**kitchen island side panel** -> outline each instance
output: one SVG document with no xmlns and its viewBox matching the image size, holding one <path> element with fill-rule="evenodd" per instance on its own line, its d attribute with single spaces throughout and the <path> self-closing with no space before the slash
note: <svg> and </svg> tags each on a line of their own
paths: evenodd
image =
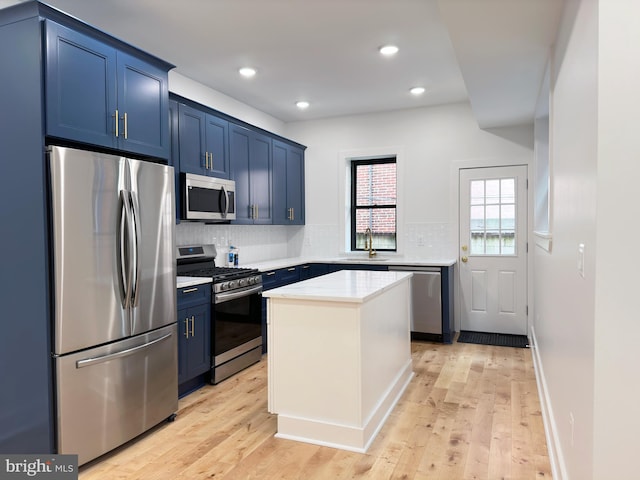
<svg viewBox="0 0 640 480">
<path fill-rule="evenodd" d="M 271 346 L 269 356 L 269 411 L 278 415 L 278 437 L 362 452 L 366 451 L 412 378 L 409 305 L 410 293 L 410 275 L 404 274 L 404 279 L 391 285 L 381 285 L 378 294 L 368 295 L 365 301 L 288 298 L 283 294 L 270 297 L 268 301 L 268 333 Z M 317 295 L 323 296 L 321 287 Z"/>
<path fill-rule="evenodd" d="M 50 318 L 46 175 L 44 145 L 43 99 L 41 61 L 41 26 L 37 16 L 19 20 L 5 18 L 3 13 L 0 17 L 0 102 L 2 108 L 0 134 L 0 220 L 3 226 L 2 249 L 5 255 L 0 273 L 0 301 L 3 308 L 0 341 L 0 374 L 2 381 L 0 392 L 0 453 L 38 454 L 54 452 L 50 331 Z"/>
</svg>

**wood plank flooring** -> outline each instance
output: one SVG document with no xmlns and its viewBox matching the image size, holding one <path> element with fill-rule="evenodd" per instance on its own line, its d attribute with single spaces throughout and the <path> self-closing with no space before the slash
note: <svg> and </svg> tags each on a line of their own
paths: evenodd
<svg viewBox="0 0 640 480">
<path fill-rule="evenodd" d="M 190 479 L 297 479 L 314 480 L 362 478 L 379 479 L 489 479 L 552 479 L 530 350 L 457 343 L 450 345 L 415 342 L 411 346 L 415 376 L 366 455 L 275 438 L 276 417 L 267 413 L 267 358 L 216 386 L 206 386 L 181 400 L 176 422 L 162 424 L 141 437 L 81 468 L 79 478 L 83 480 L 128 479 L 161 480 Z"/>
</svg>

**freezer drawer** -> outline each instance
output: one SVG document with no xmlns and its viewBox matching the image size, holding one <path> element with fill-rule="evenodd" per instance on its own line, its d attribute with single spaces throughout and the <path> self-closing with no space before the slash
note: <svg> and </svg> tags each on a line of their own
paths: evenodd
<svg viewBox="0 0 640 480">
<path fill-rule="evenodd" d="M 55 358 L 57 381 L 57 431 L 58 453 L 78 455 L 79 465 L 83 464 L 124 443 L 171 416 L 178 409 L 177 363 L 177 326 L 173 324 L 141 335 L 92 349 Z"/>
</svg>

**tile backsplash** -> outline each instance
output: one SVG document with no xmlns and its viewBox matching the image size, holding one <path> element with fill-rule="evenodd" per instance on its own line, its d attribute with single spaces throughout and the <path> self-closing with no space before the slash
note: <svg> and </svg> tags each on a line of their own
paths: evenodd
<svg viewBox="0 0 640 480">
<path fill-rule="evenodd" d="M 207 224 L 195 222 L 182 222 L 176 226 L 176 245 L 206 244 L 211 243 L 216 245 L 219 255 L 223 257 L 231 244 L 239 249 L 240 264 L 244 264 L 299 256 L 325 258 L 337 257 L 344 252 L 344 242 L 338 225 L 315 225 L 293 226 Z M 455 256 L 455 247 L 449 223 L 417 223 L 404 225 L 400 245 L 403 255 L 408 258 L 441 259 Z"/>
<path fill-rule="evenodd" d="M 216 244 L 219 256 L 224 256 L 230 246 L 236 246 L 239 250 L 240 263 L 258 262 L 273 259 L 300 256 L 300 251 L 296 249 L 295 238 L 304 227 L 300 226 L 242 225 L 208 224 L 193 222 L 182 222 L 176 226 L 176 245 L 209 244 Z"/>
</svg>

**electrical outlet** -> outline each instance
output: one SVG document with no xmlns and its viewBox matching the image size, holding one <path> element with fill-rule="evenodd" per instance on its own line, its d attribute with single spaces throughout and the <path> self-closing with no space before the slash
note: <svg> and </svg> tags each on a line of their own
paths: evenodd
<svg viewBox="0 0 640 480">
<path fill-rule="evenodd" d="M 572 448 L 574 445 L 574 428 L 575 424 L 574 417 L 572 412 L 569 413 L 570 434 L 570 444 Z"/>
</svg>

